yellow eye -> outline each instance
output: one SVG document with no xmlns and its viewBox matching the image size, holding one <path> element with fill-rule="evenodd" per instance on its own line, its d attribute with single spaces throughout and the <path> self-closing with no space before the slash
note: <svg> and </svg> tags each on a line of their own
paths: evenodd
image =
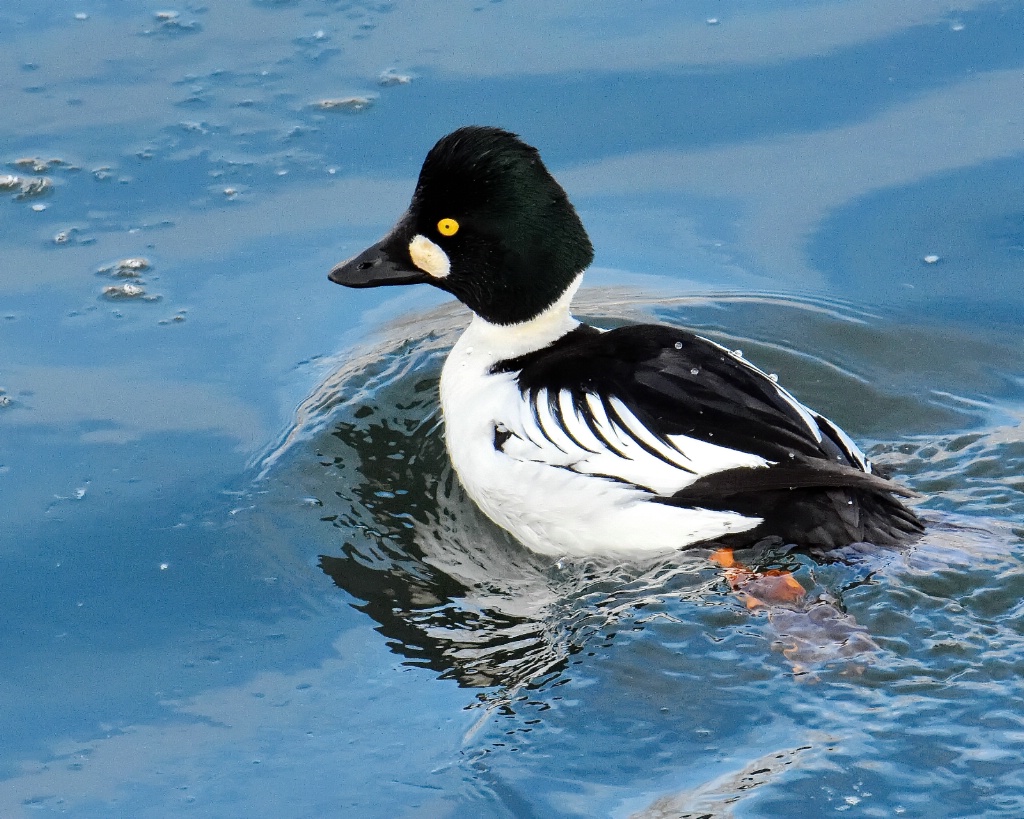
<svg viewBox="0 0 1024 819">
<path fill-rule="evenodd" d="M 443 218 L 437 224 L 437 230 L 444 236 L 450 237 L 456 234 L 460 227 L 459 223 L 454 219 L 450 218 Z"/>
</svg>

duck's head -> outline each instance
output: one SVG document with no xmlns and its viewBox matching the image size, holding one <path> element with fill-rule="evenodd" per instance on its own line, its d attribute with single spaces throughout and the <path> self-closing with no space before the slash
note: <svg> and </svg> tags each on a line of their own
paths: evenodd
<svg viewBox="0 0 1024 819">
<path fill-rule="evenodd" d="M 437 142 L 424 161 L 409 209 L 381 241 L 330 271 L 330 280 L 351 287 L 428 283 L 451 293 L 482 318 L 494 324 L 514 324 L 531 319 L 559 300 L 593 259 L 592 245 L 567 195 L 542 164 L 538 151 L 507 131 L 491 127 L 470 126 L 458 129 Z"/>
</svg>

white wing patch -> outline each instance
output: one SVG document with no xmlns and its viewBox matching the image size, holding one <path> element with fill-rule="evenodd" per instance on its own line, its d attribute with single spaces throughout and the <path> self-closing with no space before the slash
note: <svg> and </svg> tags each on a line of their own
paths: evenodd
<svg viewBox="0 0 1024 819">
<path fill-rule="evenodd" d="M 870 461 L 867 457 L 847 434 L 840 428 L 823 416 L 813 413 L 815 419 L 819 426 L 827 428 L 831 436 L 841 447 L 854 465 L 866 473 L 872 473 L 872 466 Z"/>
<path fill-rule="evenodd" d="M 617 398 L 604 399 L 588 392 L 582 401 L 576 402 L 568 389 L 555 393 L 542 389 L 522 397 L 518 417 L 501 425 L 498 430 L 505 437 L 499 448 L 506 455 L 516 460 L 547 464 L 583 474 L 611 478 L 643 488 L 657 495 L 672 495 L 706 475 L 738 467 L 763 468 L 773 463 L 755 455 L 726 448 L 684 436 L 656 436 Z"/>
</svg>

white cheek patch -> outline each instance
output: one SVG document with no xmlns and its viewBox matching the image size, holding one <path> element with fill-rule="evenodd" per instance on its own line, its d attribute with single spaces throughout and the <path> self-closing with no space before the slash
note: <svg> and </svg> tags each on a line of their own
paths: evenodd
<svg viewBox="0 0 1024 819">
<path fill-rule="evenodd" d="M 449 258 L 443 249 L 425 236 L 417 233 L 410 242 L 409 247 L 410 258 L 415 266 L 432 277 L 439 278 L 446 278 L 450 272 L 450 262 Z"/>
</svg>

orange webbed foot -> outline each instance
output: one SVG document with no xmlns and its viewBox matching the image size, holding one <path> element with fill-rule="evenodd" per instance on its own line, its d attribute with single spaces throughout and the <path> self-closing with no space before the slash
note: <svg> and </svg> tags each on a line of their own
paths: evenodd
<svg viewBox="0 0 1024 819">
<path fill-rule="evenodd" d="M 799 603 L 804 599 L 807 592 L 791 572 L 777 569 L 771 569 L 761 572 L 750 569 L 735 559 L 734 552 L 732 548 L 721 548 L 712 553 L 708 559 L 724 568 L 724 576 L 731 588 L 740 594 L 749 610 L 774 605 Z"/>
</svg>

